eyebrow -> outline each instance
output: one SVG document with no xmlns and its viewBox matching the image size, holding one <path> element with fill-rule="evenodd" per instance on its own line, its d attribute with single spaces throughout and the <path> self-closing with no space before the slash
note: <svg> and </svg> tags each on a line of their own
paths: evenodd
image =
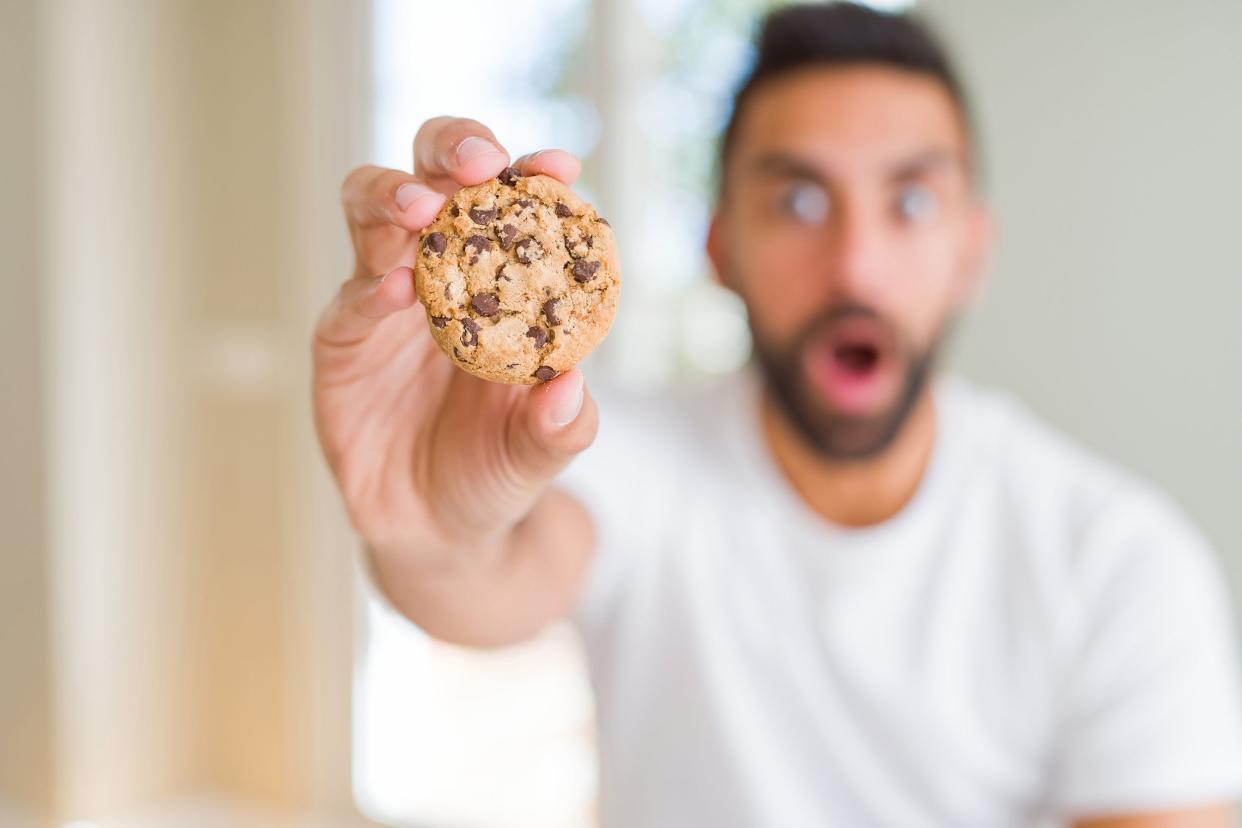
<svg viewBox="0 0 1242 828">
<path fill-rule="evenodd" d="M 811 181 L 826 187 L 830 179 L 820 169 L 810 162 L 793 154 L 782 151 L 773 151 L 760 155 L 750 167 L 759 174 Z M 891 168 L 885 178 L 891 182 L 901 182 L 910 180 L 935 169 L 947 166 L 960 165 L 965 168 L 964 162 L 960 155 L 950 150 L 937 148 L 924 151 L 899 162 Z"/>
<path fill-rule="evenodd" d="M 759 156 L 751 165 L 752 169 L 761 174 L 777 177 L 808 180 L 817 183 L 822 186 L 827 184 L 827 178 L 811 163 L 792 154 L 780 151 L 772 151 Z"/>
<path fill-rule="evenodd" d="M 958 165 L 965 169 L 965 164 L 957 153 L 944 149 L 931 149 L 901 162 L 893 168 L 889 175 L 889 180 L 895 182 L 907 181 L 939 168 Z"/>
</svg>

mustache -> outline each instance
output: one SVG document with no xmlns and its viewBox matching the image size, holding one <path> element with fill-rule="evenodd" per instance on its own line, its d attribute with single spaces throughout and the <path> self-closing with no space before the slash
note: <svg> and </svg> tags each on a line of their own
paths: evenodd
<svg viewBox="0 0 1242 828">
<path fill-rule="evenodd" d="M 795 340 L 795 352 L 801 349 L 819 335 L 830 331 L 842 322 L 856 318 L 866 318 L 880 324 L 890 336 L 890 341 L 898 338 L 892 335 L 897 331 L 891 322 L 875 309 L 867 305 L 852 301 L 845 301 L 826 306 L 805 323 Z"/>
<path fill-rule="evenodd" d="M 830 305 L 821 310 L 811 321 L 826 324 L 854 317 L 864 317 L 883 321 L 881 315 L 873 307 L 851 301 Z"/>
</svg>

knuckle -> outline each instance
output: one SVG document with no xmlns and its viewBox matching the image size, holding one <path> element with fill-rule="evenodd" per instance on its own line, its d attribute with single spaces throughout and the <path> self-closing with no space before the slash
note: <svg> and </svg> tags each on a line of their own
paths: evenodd
<svg viewBox="0 0 1242 828">
<path fill-rule="evenodd" d="M 575 455 L 587 449 L 594 441 L 597 434 L 597 421 L 594 414 L 585 413 L 566 436 L 565 448 L 571 455 Z"/>
<path fill-rule="evenodd" d="M 406 174 L 393 170 L 377 168 L 370 182 L 365 194 L 367 199 L 372 202 L 378 202 L 393 196 L 397 187 L 405 180 Z"/>
<path fill-rule="evenodd" d="M 372 174 L 375 168 L 369 165 L 364 165 L 355 168 L 348 173 L 343 180 L 341 186 L 341 198 L 343 202 L 347 202 L 351 200 L 361 188 L 361 184 L 368 176 Z"/>
<path fill-rule="evenodd" d="M 439 134 L 449 139 L 455 138 L 464 133 L 487 132 L 487 128 L 480 122 L 472 118 L 457 116 L 444 116 L 439 126 Z"/>
<path fill-rule="evenodd" d="M 476 119 L 465 117 L 453 118 L 452 126 L 454 131 L 465 132 L 473 134 L 481 134 L 485 136 L 490 136 L 491 130 L 484 124 Z"/>
<path fill-rule="evenodd" d="M 313 329 L 313 335 L 316 342 L 322 339 L 323 335 L 331 329 L 339 315 L 341 299 L 341 290 L 339 289 L 324 306 L 316 319 Z"/>
<path fill-rule="evenodd" d="M 367 542 L 372 543 L 376 542 L 376 530 L 374 519 L 365 503 L 361 502 L 342 486 L 342 501 L 348 521 L 355 534 Z"/>
<path fill-rule="evenodd" d="M 322 310 L 311 330 L 310 342 L 314 359 L 313 368 L 318 372 L 321 368 L 319 356 L 319 351 L 327 342 L 333 319 L 333 308 L 331 304 Z"/>
<path fill-rule="evenodd" d="M 414 146 L 416 155 L 421 151 L 425 156 L 433 157 L 442 151 L 446 151 L 466 137 L 474 134 L 495 141 L 493 133 L 486 125 L 475 119 L 461 116 L 441 115 L 427 120 L 420 127 L 415 136 Z"/>
<path fill-rule="evenodd" d="M 437 135 L 442 134 L 443 128 L 454 120 L 453 116 L 442 115 L 425 120 L 416 132 L 414 140 L 414 146 L 416 150 L 426 148 L 429 141 L 434 140 Z"/>
</svg>

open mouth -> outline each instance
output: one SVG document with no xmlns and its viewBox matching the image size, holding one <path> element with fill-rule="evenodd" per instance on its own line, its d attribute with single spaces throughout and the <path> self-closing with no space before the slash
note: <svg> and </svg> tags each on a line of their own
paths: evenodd
<svg viewBox="0 0 1242 828">
<path fill-rule="evenodd" d="M 896 392 L 899 376 L 895 349 L 885 327 L 875 318 L 861 316 L 843 320 L 809 343 L 804 354 L 804 368 L 810 384 L 830 407 L 845 413 L 861 415 L 876 413 L 889 403 Z"/>
<path fill-rule="evenodd" d="M 865 375 L 876 367 L 880 356 L 879 349 L 870 343 L 862 342 L 854 343 L 848 342 L 834 346 L 833 353 L 834 357 L 844 370 L 854 374 Z"/>
</svg>

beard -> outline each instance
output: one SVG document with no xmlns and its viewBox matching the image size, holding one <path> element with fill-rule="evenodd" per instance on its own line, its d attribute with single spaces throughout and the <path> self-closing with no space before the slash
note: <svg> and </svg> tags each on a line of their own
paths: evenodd
<svg viewBox="0 0 1242 828">
<path fill-rule="evenodd" d="M 917 348 L 890 323 L 873 310 L 863 305 L 847 303 L 828 307 L 811 319 L 788 346 L 780 348 L 767 345 L 757 333 L 754 337 L 754 351 L 769 392 L 781 412 L 810 448 L 823 458 L 836 461 L 864 461 L 883 453 L 894 441 L 917 404 L 931 376 L 943 343 L 953 326 L 953 317 L 946 321 L 926 348 Z M 807 349 L 831 334 L 843 321 L 865 316 L 886 331 L 883 359 L 893 360 L 900 375 L 899 392 L 886 408 L 867 416 L 836 410 L 811 383 L 804 366 Z"/>
</svg>

